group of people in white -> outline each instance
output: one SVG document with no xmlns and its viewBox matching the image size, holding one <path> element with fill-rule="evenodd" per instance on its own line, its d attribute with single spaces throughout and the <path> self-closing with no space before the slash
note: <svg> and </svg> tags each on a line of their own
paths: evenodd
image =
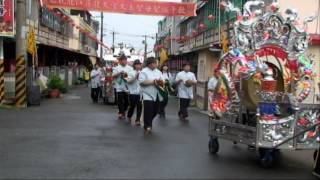
<svg viewBox="0 0 320 180">
<path fill-rule="evenodd" d="M 158 61 L 153 57 L 149 57 L 144 61 L 144 68 L 139 60 L 135 60 L 132 66 L 128 65 L 126 55 L 121 55 L 118 59 L 118 66 L 114 67 L 112 75 L 114 80 L 117 98 L 118 112 L 118 118 L 121 120 L 126 120 L 131 124 L 134 113 L 136 110 L 135 125 L 140 126 L 142 114 L 143 111 L 143 123 L 145 132 L 148 134 L 152 132 L 152 126 L 154 118 L 159 114 L 162 119 L 166 117 L 165 109 L 168 103 L 168 96 L 160 92 L 161 90 L 159 86 L 166 84 L 175 84 L 177 88 L 177 92 L 180 102 L 180 106 L 178 114 L 180 120 L 187 121 L 188 113 L 188 108 L 193 97 L 193 87 L 197 82 L 196 78 L 193 72 L 190 72 L 191 68 L 190 64 L 183 64 L 183 70 L 177 74 L 175 78 L 170 73 L 167 65 L 162 66 L 160 71 L 158 68 Z M 92 84 L 92 94 L 97 93 L 95 89 L 98 85 L 98 78 L 94 78 L 99 74 L 97 67 L 91 72 Z"/>
</svg>

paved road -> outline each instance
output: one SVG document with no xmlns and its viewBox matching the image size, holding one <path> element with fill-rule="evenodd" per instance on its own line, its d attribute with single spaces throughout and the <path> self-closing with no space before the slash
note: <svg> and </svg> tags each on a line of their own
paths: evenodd
<svg viewBox="0 0 320 180">
<path fill-rule="evenodd" d="M 246 146 L 239 145 L 235 146 L 231 143 L 226 141 L 221 141 L 221 152 L 216 156 L 210 155 L 207 150 L 207 117 L 193 110 L 190 123 L 186 124 L 181 123 L 176 117 L 177 105 L 174 99 L 170 102 L 167 120 L 156 120 L 153 134 L 147 137 L 143 133 L 142 128 L 134 127 L 122 121 L 117 120 L 115 107 L 92 104 L 88 97 L 89 91 L 84 88 L 78 88 L 60 99 L 54 100 L 45 100 L 40 107 L 33 107 L 21 110 L 0 110 L 0 178 L 41 178 L 91 178 L 199 178 L 254 178 L 316 179 L 311 175 L 312 163 L 312 151 L 291 152 L 285 151 L 281 152 L 281 163 L 272 169 L 263 169 L 258 166 L 255 151 L 248 150 Z"/>
</svg>

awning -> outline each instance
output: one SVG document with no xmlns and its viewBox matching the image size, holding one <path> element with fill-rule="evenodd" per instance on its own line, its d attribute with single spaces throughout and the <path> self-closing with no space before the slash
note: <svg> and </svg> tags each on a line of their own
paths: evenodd
<svg viewBox="0 0 320 180">
<path fill-rule="evenodd" d="M 57 45 L 49 44 L 51 45 L 46 44 L 39 42 L 41 43 L 37 42 L 37 45 L 41 45 L 44 46 L 57 48 L 68 51 L 81 54 L 83 55 L 96 57 L 96 56 L 88 54 L 85 53 L 80 51 L 69 48 L 63 47 L 61 47 Z"/>
</svg>

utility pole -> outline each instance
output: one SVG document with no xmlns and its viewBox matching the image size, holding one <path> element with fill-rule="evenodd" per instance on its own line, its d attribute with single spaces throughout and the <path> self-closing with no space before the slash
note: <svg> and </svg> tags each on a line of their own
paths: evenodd
<svg viewBox="0 0 320 180">
<path fill-rule="evenodd" d="M 15 82 L 15 103 L 17 107 L 26 107 L 27 105 L 27 88 L 26 81 L 27 77 L 26 70 L 27 65 L 26 54 L 26 31 L 25 33 L 26 25 L 26 1 L 24 0 L 17 0 L 17 9 L 16 18 L 16 61 Z"/>
<path fill-rule="evenodd" d="M 112 44 L 113 48 L 115 46 L 114 42 L 115 44 L 115 32 L 113 30 L 112 35 Z"/>
<path fill-rule="evenodd" d="M 155 45 L 158 46 L 158 33 L 156 33 L 155 41 Z M 155 52 L 155 55 L 158 59 L 159 55 L 158 52 Z"/>
<path fill-rule="evenodd" d="M 147 58 L 147 35 L 145 35 L 144 38 L 145 38 L 144 43 L 145 47 L 144 58 L 145 62 Z"/>
<path fill-rule="evenodd" d="M 102 44 L 103 42 L 103 38 L 104 36 L 103 31 L 104 25 L 103 20 L 104 22 L 104 15 L 102 11 L 101 13 L 101 27 L 100 34 L 101 32 L 101 36 L 100 39 Z M 100 60 L 102 63 L 103 59 L 103 48 L 101 44 L 100 46 Z"/>
</svg>

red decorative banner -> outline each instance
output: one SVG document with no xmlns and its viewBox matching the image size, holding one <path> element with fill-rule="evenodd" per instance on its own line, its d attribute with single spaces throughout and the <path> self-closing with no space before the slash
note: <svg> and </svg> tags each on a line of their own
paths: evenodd
<svg viewBox="0 0 320 180">
<path fill-rule="evenodd" d="M 0 37 L 2 36 L 13 37 L 14 35 L 14 23 L 15 25 L 14 18 L 14 0 L 0 0 Z"/>
<path fill-rule="evenodd" d="M 49 7 L 56 8 L 76 9 L 81 10 L 97 11 L 117 13 L 132 14 L 148 15 L 165 16 L 196 16 L 196 3 L 182 3 L 168 2 L 141 0 L 42 0 L 44 4 Z"/>
<path fill-rule="evenodd" d="M 288 57 L 288 53 L 282 48 L 278 46 L 272 45 L 268 45 L 270 46 L 265 46 L 259 49 L 256 53 L 259 57 L 266 56 L 274 56 L 281 59 L 281 60 L 286 61 Z"/>
</svg>

